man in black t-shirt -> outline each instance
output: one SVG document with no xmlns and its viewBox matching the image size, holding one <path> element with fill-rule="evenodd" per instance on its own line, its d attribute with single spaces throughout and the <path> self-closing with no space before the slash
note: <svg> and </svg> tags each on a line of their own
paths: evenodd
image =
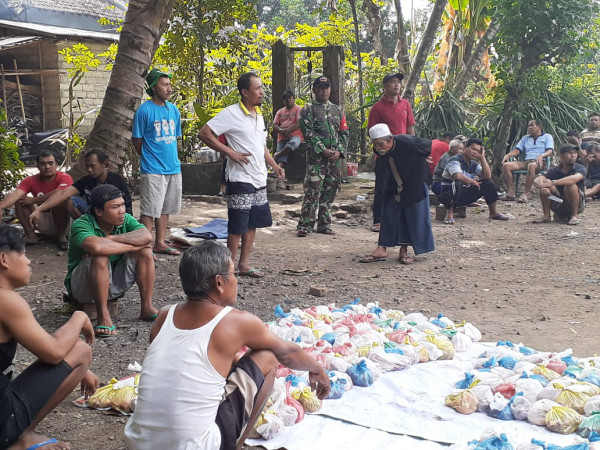
<svg viewBox="0 0 600 450">
<path fill-rule="evenodd" d="M 542 218 L 534 220 L 533 223 L 546 223 L 551 222 L 550 210 L 554 211 L 554 220 L 563 220 L 570 225 L 579 225 L 578 215 L 582 213 L 585 207 L 585 200 L 584 181 L 586 174 L 585 167 L 575 162 L 578 156 L 577 147 L 572 144 L 564 144 L 559 151 L 560 165 L 552 168 L 544 175 L 540 175 L 534 180 L 534 184 L 540 191 L 540 197 L 543 209 L 543 214 Z"/>
<path fill-rule="evenodd" d="M 587 175 L 584 181 L 585 185 L 585 194 L 587 198 L 600 198 L 600 145 L 595 143 L 588 146 L 587 155 L 583 163 L 587 171 Z"/>
<path fill-rule="evenodd" d="M 72 218 L 77 219 L 88 210 L 90 202 L 90 193 L 94 187 L 104 184 L 109 184 L 115 186 L 122 192 L 125 203 L 126 213 L 132 214 L 132 200 L 126 183 L 122 176 L 116 173 L 108 171 L 108 157 L 101 149 L 91 149 L 85 155 L 85 166 L 88 174 L 78 180 L 72 185 L 60 192 L 56 195 L 51 197 L 33 212 L 29 217 L 30 221 L 34 222 L 39 219 L 40 213 L 48 210 L 64 202 Z"/>
</svg>

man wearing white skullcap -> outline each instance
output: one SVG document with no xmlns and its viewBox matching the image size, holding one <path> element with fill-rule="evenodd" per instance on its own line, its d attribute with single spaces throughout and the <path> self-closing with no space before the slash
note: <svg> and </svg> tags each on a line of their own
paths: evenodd
<svg viewBox="0 0 600 450">
<path fill-rule="evenodd" d="M 435 247 L 431 228 L 430 209 L 427 184 L 425 178 L 424 164 L 431 151 L 431 140 L 409 135 L 399 135 L 393 136 L 387 124 L 379 123 L 370 128 L 369 133 L 375 152 L 379 155 L 383 178 L 381 226 L 379 235 L 378 246 L 372 253 L 359 260 L 364 263 L 384 261 L 388 258 L 387 247 L 400 246 L 398 261 L 402 264 L 411 264 L 414 259 L 408 253 L 408 246 L 412 246 L 416 255 L 433 251 Z"/>
</svg>

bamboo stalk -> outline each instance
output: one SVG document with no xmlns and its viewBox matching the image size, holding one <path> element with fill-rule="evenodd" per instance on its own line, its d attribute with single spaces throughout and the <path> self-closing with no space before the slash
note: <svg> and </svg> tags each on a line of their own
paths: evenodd
<svg viewBox="0 0 600 450">
<path fill-rule="evenodd" d="M 25 126 L 25 136 L 27 140 L 29 139 L 25 112 L 22 93 L 21 88 L 20 79 L 17 73 L 16 78 L 17 84 L 20 103 L 23 121 L 23 122 Z M 18 68 L 16 59 L 13 59 L 15 70 L 18 74 Z"/>
<path fill-rule="evenodd" d="M 2 80 L 3 100 L 3 105 L 5 112 L 6 118 L 6 122 L 8 125 L 8 115 L 7 102 L 5 76 L 4 65 L 0 63 L 1 76 Z"/>
</svg>

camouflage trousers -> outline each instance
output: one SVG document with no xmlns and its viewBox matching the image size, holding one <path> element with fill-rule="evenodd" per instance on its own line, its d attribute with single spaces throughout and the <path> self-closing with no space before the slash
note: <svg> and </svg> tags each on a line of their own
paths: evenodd
<svg viewBox="0 0 600 450">
<path fill-rule="evenodd" d="M 301 215 L 297 229 L 309 232 L 312 232 L 316 221 L 317 223 L 317 232 L 321 232 L 330 228 L 331 222 L 331 214 L 330 210 L 331 204 L 334 201 L 341 184 L 341 173 L 339 160 L 334 163 L 330 162 L 325 158 L 316 162 L 307 162 L 306 173 L 304 181 L 304 199 L 301 211 Z"/>
</svg>

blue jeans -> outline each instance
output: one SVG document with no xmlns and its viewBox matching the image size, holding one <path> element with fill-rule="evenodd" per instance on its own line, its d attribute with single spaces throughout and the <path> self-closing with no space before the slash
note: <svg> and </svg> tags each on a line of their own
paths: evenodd
<svg viewBox="0 0 600 450">
<path fill-rule="evenodd" d="M 292 136 L 290 139 L 277 142 L 277 150 L 278 152 L 282 150 L 287 146 L 291 151 L 295 151 L 300 145 L 301 141 L 300 137 L 296 136 Z M 285 154 L 277 157 L 277 162 L 287 163 L 288 156 L 289 155 Z"/>
</svg>

